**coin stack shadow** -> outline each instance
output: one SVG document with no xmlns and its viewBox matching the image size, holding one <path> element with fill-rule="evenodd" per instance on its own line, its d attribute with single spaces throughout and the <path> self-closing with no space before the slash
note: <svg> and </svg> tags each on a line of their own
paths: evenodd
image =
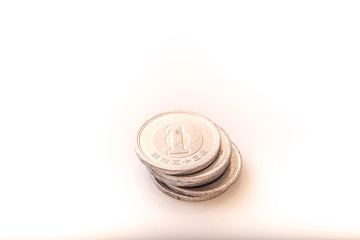
<svg viewBox="0 0 360 240">
<path fill-rule="evenodd" d="M 171 197 L 185 201 L 202 201 L 214 198 L 226 191 L 239 177 L 241 168 L 241 155 L 238 149 L 231 141 L 228 135 L 222 128 L 215 124 L 205 117 L 197 113 L 184 111 L 176 111 L 159 114 L 151 118 L 141 126 L 136 135 L 135 148 L 138 157 L 147 168 L 152 176 L 152 180 L 159 190 Z"/>
</svg>

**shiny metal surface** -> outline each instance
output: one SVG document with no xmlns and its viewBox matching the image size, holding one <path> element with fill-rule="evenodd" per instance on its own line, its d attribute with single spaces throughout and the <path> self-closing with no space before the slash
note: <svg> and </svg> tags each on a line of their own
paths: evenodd
<svg viewBox="0 0 360 240">
<path fill-rule="evenodd" d="M 148 170 L 158 179 L 166 184 L 182 187 L 194 187 L 203 185 L 211 182 L 217 178 L 222 174 L 223 174 L 229 164 L 232 150 L 231 142 L 228 136 L 224 130 L 218 127 L 220 133 L 221 139 L 220 153 L 215 161 L 211 165 L 204 169 L 198 172 L 192 174 L 177 176 L 164 174 L 151 169 Z"/>
<path fill-rule="evenodd" d="M 135 150 L 139 159 L 148 167 L 158 172 L 170 175 L 187 174 L 193 173 L 201 170 L 207 167 L 215 160 L 219 153 L 220 147 L 220 134 L 216 126 L 210 120 L 199 114 L 191 112 L 181 111 L 176 111 L 172 112 L 168 112 L 156 115 L 142 125 L 137 133 L 135 144 Z"/>
</svg>

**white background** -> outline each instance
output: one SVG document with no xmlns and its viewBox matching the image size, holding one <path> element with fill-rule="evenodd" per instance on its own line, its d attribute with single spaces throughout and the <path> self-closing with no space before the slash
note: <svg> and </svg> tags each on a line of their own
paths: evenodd
<svg viewBox="0 0 360 240">
<path fill-rule="evenodd" d="M 113 238 L 117 239 L 220 238 L 360 238 L 360 126 L 360 3 L 356 1 L 247 1 L 243 2 L 179 1 L 4 1 L 0 3 L 0 238 Z M 196 203 L 183 202 L 167 197 L 155 188 L 146 169 L 136 157 L 133 148 L 135 133 L 140 124 L 151 116 L 164 111 L 179 109 L 195 111 L 205 115 L 224 128 L 244 155 L 241 179 L 226 193 L 211 201 Z"/>
</svg>

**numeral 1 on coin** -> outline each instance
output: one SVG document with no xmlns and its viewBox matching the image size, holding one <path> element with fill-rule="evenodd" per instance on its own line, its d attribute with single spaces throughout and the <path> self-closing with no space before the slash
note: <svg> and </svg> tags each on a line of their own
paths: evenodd
<svg viewBox="0 0 360 240">
<path fill-rule="evenodd" d="M 171 149 L 168 153 L 169 155 L 173 154 L 177 154 L 188 153 L 188 150 L 185 149 L 183 141 L 183 130 L 181 126 L 172 126 L 168 128 L 167 127 L 166 131 L 171 137 Z"/>
</svg>

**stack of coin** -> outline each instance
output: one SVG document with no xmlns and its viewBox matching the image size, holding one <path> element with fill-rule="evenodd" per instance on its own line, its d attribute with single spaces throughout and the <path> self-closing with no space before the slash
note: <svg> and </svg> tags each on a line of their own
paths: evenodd
<svg viewBox="0 0 360 240">
<path fill-rule="evenodd" d="M 193 112 L 181 111 L 174 111 L 156 115 L 144 123 L 137 132 L 135 144 L 135 149 L 138 157 L 151 173 L 153 181 L 157 187 L 164 193 L 176 199 L 187 201 L 202 201 L 211 199 L 225 192 L 238 178 L 240 174 L 241 164 L 241 156 L 239 151 L 229 138 L 226 132 L 221 128 L 202 115 Z"/>
</svg>

